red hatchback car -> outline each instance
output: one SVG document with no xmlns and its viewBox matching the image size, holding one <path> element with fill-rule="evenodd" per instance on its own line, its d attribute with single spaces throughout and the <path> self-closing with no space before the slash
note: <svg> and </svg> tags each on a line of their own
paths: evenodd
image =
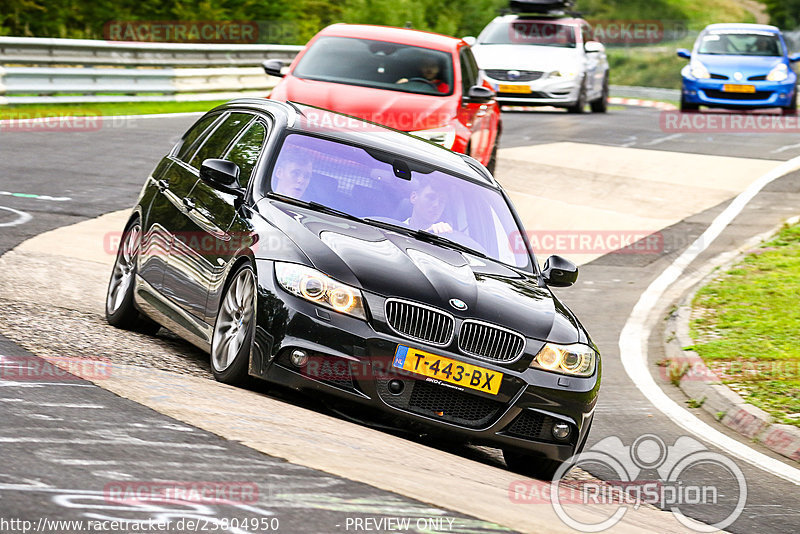
<svg viewBox="0 0 800 534">
<path fill-rule="evenodd" d="M 493 171 L 501 128 L 500 110 L 490 86 L 480 78 L 479 69 L 468 44 L 462 40 L 438 34 L 408 29 L 363 25 L 335 24 L 319 32 L 296 57 L 287 71 L 280 60 L 264 61 L 264 67 L 268 74 L 283 78 L 268 96 L 273 99 L 299 102 L 358 117 L 411 133 L 455 151 L 468 154 Z"/>
</svg>

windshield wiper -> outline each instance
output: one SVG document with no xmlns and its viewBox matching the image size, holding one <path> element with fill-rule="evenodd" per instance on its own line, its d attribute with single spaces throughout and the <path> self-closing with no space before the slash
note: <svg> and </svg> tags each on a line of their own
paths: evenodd
<svg viewBox="0 0 800 534">
<path fill-rule="evenodd" d="M 441 245 L 455 250 L 488 259 L 492 259 L 488 255 L 443 236 L 422 230 L 417 230 L 403 226 L 369 218 L 365 218 L 364 221 L 374 225 L 402 233 L 416 238 L 429 243 Z"/>
<path fill-rule="evenodd" d="M 267 197 L 295 204 L 315 211 L 338 216 L 351 220 L 362 222 L 365 220 L 345 212 L 314 201 L 306 201 L 272 192 L 267 192 Z"/>
</svg>

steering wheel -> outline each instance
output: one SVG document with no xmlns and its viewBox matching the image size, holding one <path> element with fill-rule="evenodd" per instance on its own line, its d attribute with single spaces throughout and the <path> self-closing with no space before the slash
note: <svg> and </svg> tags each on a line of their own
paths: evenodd
<svg viewBox="0 0 800 534">
<path fill-rule="evenodd" d="M 423 77 L 413 77 L 408 79 L 408 82 L 423 82 L 429 85 L 433 88 L 438 90 L 438 86 L 434 82 Z"/>
</svg>

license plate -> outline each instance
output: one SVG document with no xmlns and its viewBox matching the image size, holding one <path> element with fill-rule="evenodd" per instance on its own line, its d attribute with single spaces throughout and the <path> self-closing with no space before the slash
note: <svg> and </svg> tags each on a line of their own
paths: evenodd
<svg viewBox="0 0 800 534">
<path fill-rule="evenodd" d="M 499 92 L 512 93 L 531 93 L 531 88 L 526 85 L 511 85 L 499 84 L 498 89 Z"/>
<path fill-rule="evenodd" d="M 724 84 L 723 87 L 723 91 L 727 92 L 742 93 L 756 93 L 756 88 L 752 85 L 744 85 L 728 84 Z"/>
<path fill-rule="evenodd" d="M 495 395 L 499 392 L 500 385 L 503 377 L 502 373 L 483 368 L 409 347 L 398 345 L 393 362 L 394 367 L 417 374 L 453 384 Z"/>
</svg>

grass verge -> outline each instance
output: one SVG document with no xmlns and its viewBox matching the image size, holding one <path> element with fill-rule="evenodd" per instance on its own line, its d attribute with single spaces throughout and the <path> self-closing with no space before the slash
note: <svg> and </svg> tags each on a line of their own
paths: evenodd
<svg viewBox="0 0 800 534">
<path fill-rule="evenodd" d="M 207 111 L 218 105 L 225 103 L 227 99 L 218 101 L 186 102 L 131 102 L 109 103 L 75 104 L 33 104 L 0 106 L 0 119 L 17 119 L 62 116 L 108 116 L 192 112 Z"/>
<path fill-rule="evenodd" d="M 693 348 L 718 375 L 747 401 L 771 414 L 778 422 L 800 426 L 800 302 L 800 223 L 784 228 L 770 241 L 746 255 L 741 262 L 698 291 L 693 302 L 691 334 L 696 343 Z"/>
</svg>

